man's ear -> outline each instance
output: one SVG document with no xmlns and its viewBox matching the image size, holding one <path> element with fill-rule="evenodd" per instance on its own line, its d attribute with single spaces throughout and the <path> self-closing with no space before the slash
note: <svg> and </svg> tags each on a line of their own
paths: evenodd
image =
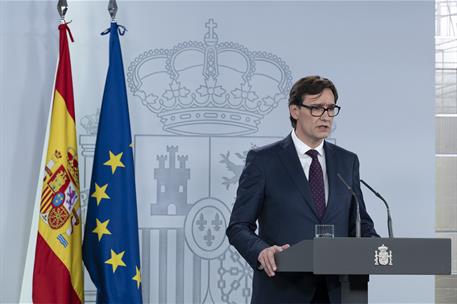
<svg viewBox="0 0 457 304">
<path fill-rule="evenodd" d="M 290 114 L 292 117 L 293 118 L 297 120 L 299 115 L 299 106 L 298 106 L 294 104 L 293 104 L 289 106 L 289 110 Z"/>
</svg>

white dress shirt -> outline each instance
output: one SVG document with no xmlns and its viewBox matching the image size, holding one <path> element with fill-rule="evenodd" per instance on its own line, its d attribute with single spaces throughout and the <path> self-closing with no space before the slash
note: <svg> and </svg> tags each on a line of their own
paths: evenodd
<svg viewBox="0 0 457 304">
<path fill-rule="evenodd" d="M 305 153 L 312 148 L 300 140 L 295 133 L 295 130 L 292 130 L 291 135 L 294 144 L 302 167 L 307 178 L 309 181 L 309 171 L 312 160 L 312 158 Z M 324 182 L 325 194 L 325 203 L 327 206 L 329 189 L 328 184 L 328 178 L 326 168 L 325 152 L 323 146 L 325 141 L 321 141 L 323 142 L 317 147 L 313 149 L 318 152 L 318 159 L 323 171 Z"/>
</svg>

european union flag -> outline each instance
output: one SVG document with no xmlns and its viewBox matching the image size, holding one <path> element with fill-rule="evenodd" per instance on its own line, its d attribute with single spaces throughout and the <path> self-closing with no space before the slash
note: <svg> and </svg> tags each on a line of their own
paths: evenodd
<svg viewBox="0 0 457 304">
<path fill-rule="evenodd" d="M 83 246 L 83 260 L 97 289 L 97 303 L 142 303 L 137 214 L 133 154 L 127 97 L 122 57 L 118 32 L 122 35 L 126 31 L 123 27 L 112 21 L 110 29 L 104 32 L 110 33 L 109 66 L 105 86 L 98 128 L 91 183 Z"/>
</svg>

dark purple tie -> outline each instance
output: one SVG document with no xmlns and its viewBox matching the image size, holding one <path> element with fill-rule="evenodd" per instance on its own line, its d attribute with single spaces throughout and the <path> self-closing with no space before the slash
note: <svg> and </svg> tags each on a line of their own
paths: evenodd
<svg viewBox="0 0 457 304">
<path fill-rule="evenodd" d="M 315 204 L 316 210 L 320 218 L 322 218 L 324 214 L 325 210 L 325 189 L 324 184 L 323 171 L 318 159 L 318 152 L 315 150 L 309 150 L 305 153 L 312 158 L 312 160 L 309 171 L 309 183 L 313 200 Z"/>
</svg>

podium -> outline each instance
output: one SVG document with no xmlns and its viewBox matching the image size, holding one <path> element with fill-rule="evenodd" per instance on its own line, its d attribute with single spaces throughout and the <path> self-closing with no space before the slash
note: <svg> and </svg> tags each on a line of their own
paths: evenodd
<svg viewBox="0 0 457 304">
<path fill-rule="evenodd" d="M 275 255 L 278 272 L 311 272 L 317 275 L 340 275 L 342 295 L 342 303 L 368 303 L 368 287 L 369 275 L 449 275 L 451 271 L 451 239 L 401 238 L 317 238 L 312 240 L 304 240 Z"/>
</svg>

